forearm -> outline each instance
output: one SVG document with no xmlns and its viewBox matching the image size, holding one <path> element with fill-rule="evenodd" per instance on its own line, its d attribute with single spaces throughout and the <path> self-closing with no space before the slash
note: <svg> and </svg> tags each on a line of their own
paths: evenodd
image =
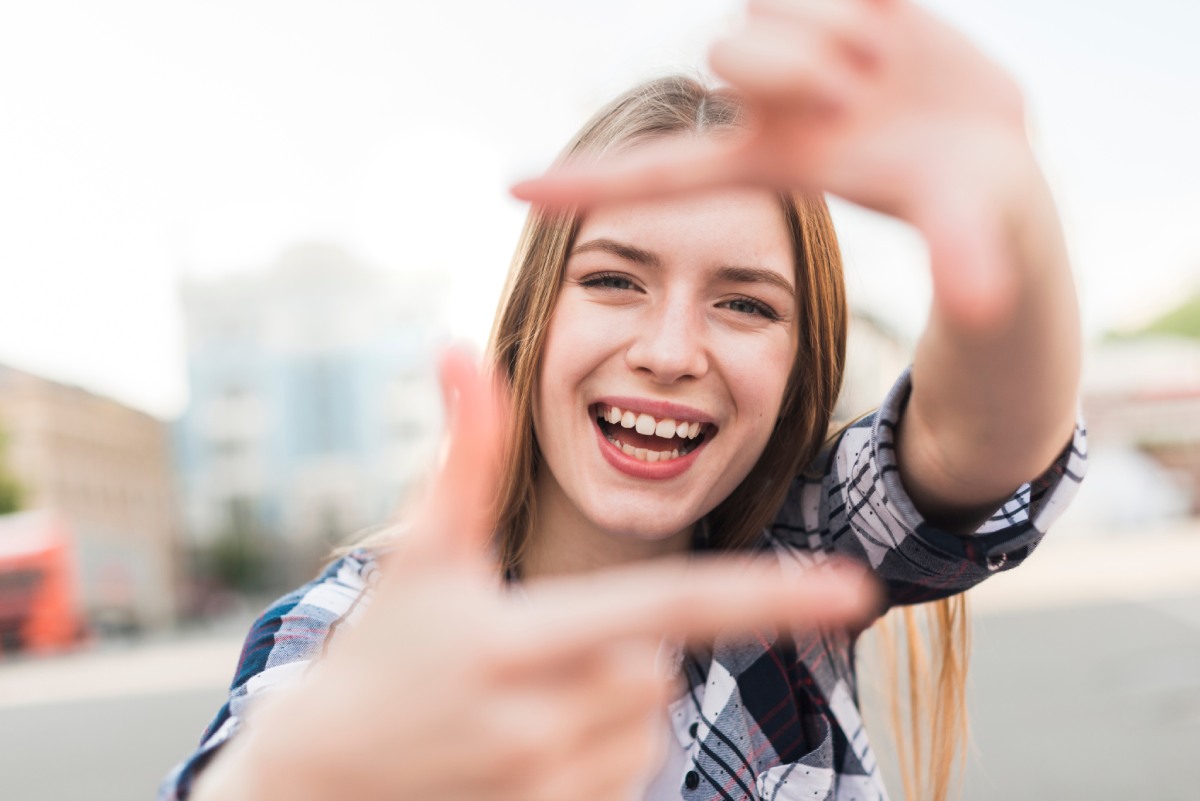
<svg viewBox="0 0 1200 801">
<path fill-rule="evenodd" d="M 1009 291 L 1002 314 L 986 325 L 973 324 L 936 293 L 929 323 L 918 345 L 913 371 L 913 394 L 904 418 L 899 442 L 902 477 L 915 502 L 928 516 L 969 523 L 971 516 L 986 512 L 1020 485 L 1041 473 L 1068 442 L 1074 419 L 1080 366 L 1080 340 L 1078 308 L 1061 227 L 1050 192 L 1029 151 L 1022 143 L 991 168 L 998 182 L 996 208 L 1001 225 L 996 268 L 1003 270 Z M 955 266 L 934 265 L 935 276 Z"/>
</svg>

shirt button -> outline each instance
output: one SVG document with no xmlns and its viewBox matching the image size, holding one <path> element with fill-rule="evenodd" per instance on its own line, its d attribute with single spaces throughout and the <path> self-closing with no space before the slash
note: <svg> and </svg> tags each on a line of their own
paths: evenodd
<svg viewBox="0 0 1200 801">
<path fill-rule="evenodd" d="M 692 738 L 696 738 L 698 733 L 698 722 L 693 722 L 689 727 L 688 731 Z"/>
<path fill-rule="evenodd" d="M 699 776 L 697 772 L 693 770 L 691 770 L 686 773 L 684 782 L 686 789 L 691 790 L 695 789 L 699 783 Z"/>
</svg>

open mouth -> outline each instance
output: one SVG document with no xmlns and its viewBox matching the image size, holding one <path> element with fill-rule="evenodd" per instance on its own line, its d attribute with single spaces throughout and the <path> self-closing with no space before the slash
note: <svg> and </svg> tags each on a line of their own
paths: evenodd
<svg viewBox="0 0 1200 801">
<path fill-rule="evenodd" d="M 656 418 L 649 414 L 635 412 L 607 404 L 593 404 L 590 410 L 605 438 L 626 455 L 645 462 L 668 462 L 686 455 L 716 435 L 717 428 L 714 424 L 668 418 Z"/>
</svg>

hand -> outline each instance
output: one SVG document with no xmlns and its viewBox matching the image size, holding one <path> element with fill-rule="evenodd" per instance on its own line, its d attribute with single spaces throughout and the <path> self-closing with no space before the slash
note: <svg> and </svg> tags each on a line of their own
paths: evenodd
<svg viewBox="0 0 1200 801">
<path fill-rule="evenodd" d="M 974 326 L 992 325 L 1012 308 L 1015 280 L 1007 254 L 1008 215 L 1034 171 L 1025 136 L 1022 100 L 1014 81 L 958 33 L 907 0 L 750 0 L 743 29 L 714 45 L 709 56 L 713 70 L 743 96 L 751 120 L 746 134 L 733 140 L 660 141 L 639 148 L 626 158 L 588 169 L 569 169 L 514 186 L 514 195 L 543 204 L 574 205 L 664 194 L 727 184 L 752 184 L 792 190 L 829 191 L 855 203 L 906 220 L 922 230 L 931 247 L 936 300 L 952 320 Z"/>
<path fill-rule="evenodd" d="M 451 354 L 443 363 L 443 384 L 454 403 L 449 449 L 426 506 L 415 515 L 412 530 L 388 564 L 363 618 L 297 686 L 275 692 L 213 768 L 210 790 L 222 798 L 363 799 L 421 798 L 525 801 L 578 799 L 628 801 L 651 775 L 663 745 L 666 681 L 655 668 L 655 658 L 662 636 L 710 636 L 728 626 L 843 624 L 865 618 L 875 605 L 874 592 L 852 571 L 815 574 L 805 581 L 787 580 L 767 566 L 748 563 L 648 564 L 585 577 L 531 582 L 523 595 L 502 592 L 487 556 L 505 412 L 500 393 L 460 355 Z"/>
</svg>

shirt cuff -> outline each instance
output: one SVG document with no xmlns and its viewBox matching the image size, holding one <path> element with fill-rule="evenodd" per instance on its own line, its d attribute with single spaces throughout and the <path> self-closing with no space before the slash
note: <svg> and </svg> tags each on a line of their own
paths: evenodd
<svg viewBox="0 0 1200 801">
<path fill-rule="evenodd" d="M 986 564 L 989 570 L 1007 569 L 1016 565 L 1031 551 L 1075 495 L 1086 470 L 1087 454 L 1086 427 L 1079 412 L 1071 439 L 1048 469 L 1035 479 L 1022 485 L 984 522 L 970 535 L 951 533 L 926 521 L 918 511 L 901 483 L 895 444 L 896 428 L 910 397 L 912 388 L 911 367 L 903 372 L 885 398 L 876 416 L 872 433 L 872 448 L 887 501 L 902 524 L 932 547 L 952 557 L 967 558 Z"/>
</svg>

